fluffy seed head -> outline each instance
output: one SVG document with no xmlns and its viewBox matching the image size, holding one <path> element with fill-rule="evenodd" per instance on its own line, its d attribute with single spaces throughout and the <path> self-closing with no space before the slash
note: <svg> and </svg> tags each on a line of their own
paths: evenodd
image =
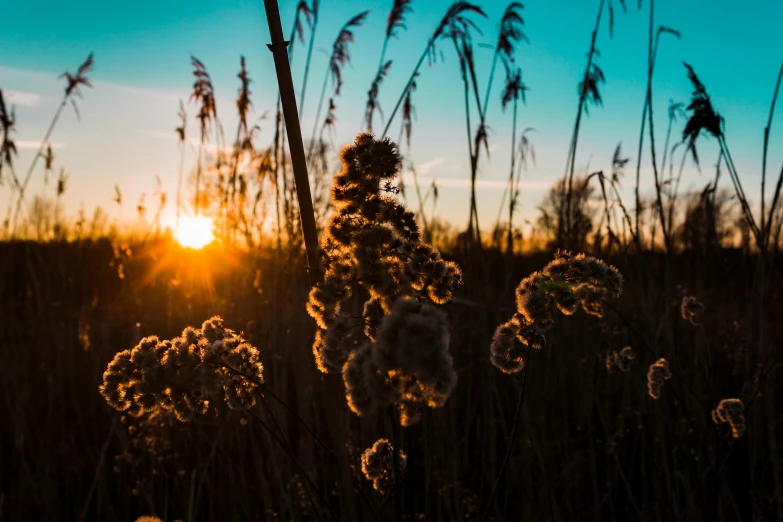
<svg viewBox="0 0 783 522">
<path fill-rule="evenodd" d="M 701 316 L 704 311 L 704 305 L 693 296 L 687 295 L 683 297 L 680 308 L 681 312 L 681 317 L 695 327 L 699 324 Z"/>
<path fill-rule="evenodd" d="M 119 352 L 109 364 L 103 376 L 103 382 L 99 389 L 106 401 L 114 408 L 123 411 L 133 407 L 142 412 L 152 413 L 160 410 L 174 413 L 179 420 L 186 421 L 207 412 L 211 405 L 224 401 L 232 409 L 248 409 L 254 405 L 256 388 L 263 384 L 263 367 L 258 350 L 249 344 L 238 334 L 223 326 L 223 320 L 216 316 L 204 323 L 201 329 L 187 328 L 180 337 L 162 342 L 156 337 L 144 338 L 132 349 Z"/>
<path fill-rule="evenodd" d="M 635 361 L 636 357 L 634 351 L 630 346 L 627 346 L 618 352 L 616 351 L 609 353 L 606 359 L 606 363 L 607 371 L 612 372 L 615 368 L 623 372 L 627 371 Z"/>
<path fill-rule="evenodd" d="M 379 439 L 369 448 L 362 454 L 361 461 L 362 472 L 368 480 L 373 481 L 373 487 L 382 494 L 387 495 L 393 491 L 394 483 L 393 447 L 387 439 Z M 398 451 L 398 468 L 397 472 L 401 474 L 405 469 L 407 461 L 407 457 L 404 452 Z"/>
<path fill-rule="evenodd" d="M 733 438 L 739 438 L 744 434 L 745 428 L 744 405 L 740 399 L 732 398 L 728 398 L 722 400 L 712 412 L 712 418 L 715 423 L 719 424 L 724 422 L 729 424 L 732 431 Z"/>
<path fill-rule="evenodd" d="M 524 369 L 523 346 L 538 349 L 545 345 L 545 333 L 553 326 L 555 308 L 565 315 L 572 315 L 580 306 L 588 314 L 602 316 L 604 302 L 610 298 L 618 297 L 622 290 L 622 278 L 618 270 L 598 259 L 581 254 L 575 255 L 565 251 L 558 251 L 553 260 L 539 272 L 535 272 L 521 280 L 516 290 L 517 313 L 514 319 L 499 326 L 494 335 L 490 348 L 490 361 L 504 373 L 517 373 Z"/>
<path fill-rule="evenodd" d="M 307 309 L 318 325 L 313 351 L 318 369 L 327 372 L 342 371 L 349 407 L 358 414 L 364 415 L 383 405 L 395 403 L 403 421 L 410 424 L 417 418 L 416 409 L 424 405 L 435 407 L 444 403 L 456 381 L 448 348 L 449 338 L 446 317 L 433 306 L 448 302 L 463 279 L 457 264 L 445 261 L 431 245 L 421 242 L 415 216 L 392 196 L 400 190 L 392 184 L 400 169 L 401 159 L 394 144 L 389 139 L 377 140 L 364 132 L 341 152 L 342 170 L 334 178 L 331 195 L 335 210 L 328 223 L 322 243 L 324 280 L 311 290 Z M 355 294 L 369 296 L 360 314 L 352 298 Z"/>
<path fill-rule="evenodd" d="M 662 387 L 665 381 L 671 379 L 671 373 L 669 367 L 669 363 L 665 358 L 661 358 L 650 366 L 647 374 L 648 388 L 649 395 L 654 399 L 660 398 Z"/>
</svg>

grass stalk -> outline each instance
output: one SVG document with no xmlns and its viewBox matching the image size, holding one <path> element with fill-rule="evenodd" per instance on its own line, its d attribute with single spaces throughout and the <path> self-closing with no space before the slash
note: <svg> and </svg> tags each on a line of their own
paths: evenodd
<svg viewBox="0 0 783 522">
<path fill-rule="evenodd" d="M 272 43 L 268 46 L 274 58 L 282 105 L 288 137 L 297 195 L 300 211 L 300 217 L 308 262 L 311 285 L 321 280 L 320 267 L 319 245 L 307 171 L 307 163 L 304 150 L 298 116 L 295 95 L 286 45 L 283 36 L 278 7 L 276 0 L 264 0 L 269 28 Z"/>
</svg>

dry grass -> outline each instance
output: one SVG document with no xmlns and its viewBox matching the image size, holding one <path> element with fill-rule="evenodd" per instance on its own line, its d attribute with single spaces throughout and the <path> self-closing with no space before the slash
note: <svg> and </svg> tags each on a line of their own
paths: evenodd
<svg viewBox="0 0 783 522">
<path fill-rule="evenodd" d="M 181 248 L 157 226 L 167 195 L 157 191 L 155 214 L 139 201 L 137 227 L 119 232 L 123 195 L 116 186 L 116 220 L 101 211 L 69 218 L 59 210 L 69 177 L 51 151 L 50 138 L 63 109 L 89 83 L 92 55 L 66 80 L 64 97 L 22 183 L 15 174 L 14 111 L 0 99 L 0 166 L 15 188 L 0 248 L 0 468 L 0 520 L 132 520 L 145 513 L 166 520 L 520 520 L 762 521 L 783 519 L 783 450 L 780 446 L 781 387 L 776 385 L 783 362 L 780 294 L 781 172 L 771 204 L 754 215 L 732 159 L 718 110 L 691 66 L 685 66 L 694 90 L 690 105 L 671 103 L 662 162 L 656 164 L 651 95 L 658 36 L 679 33 L 661 25 L 653 41 L 654 11 L 650 2 L 648 80 L 638 151 L 649 137 L 655 174 L 655 198 L 626 209 L 619 192 L 627 162 L 618 145 L 608 170 L 576 175 L 574 164 L 583 112 L 602 102 L 596 38 L 606 9 L 613 31 L 614 4 L 599 0 L 564 176 L 543 201 L 533 236 L 519 238 L 515 223 L 521 169 L 535 156 L 526 129 L 517 140 L 518 109 L 526 91 L 517 54 L 525 37 L 522 3 L 511 2 L 500 20 L 491 71 L 483 98 L 474 62 L 472 38 L 484 13 L 478 5 L 456 1 L 441 18 L 385 123 L 384 135 L 400 111 L 400 135 L 410 139 L 415 112 L 412 97 L 421 65 L 445 41 L 454 45 L 461 68 L 471 179 L 475 179 L 487 135 L 486 116 L 497 60 L 506 64 L 506 84 L 497 104 L 513 104 L 512 151 L 508 183 L 508 222 L 482 236 L 472 190 L 468 230 L 448 228 L 435 214 L 439 187 L 415 188 L 418 212 L 402 207 L 399 148 L 360 134 L 331 193 L 334 144 L 323 139 L 337 124 L 343 68 L 368 13 L 353 16 L 339 31 L 328 60 L 307 159 L 314 195 L 313 211 L 301 218 L 279 101 L 273 143 L 261 145 L 249 117 L 252 106 L 249 65 L 240 59 L 237 133 L 228 153 L 207 66 L 193 57 L 196 116 L 201 129 L 193 199 L 177 191 L 177 215 L 189 209 L 215 217 L 219 241 L 198 252 Z M 217 314 L 224 318 L 236 348 L 258 373 L 248 380 L 240 364 L 203 369 L 204 355 L 180 338 L 174 342 L 199 370 L 169 386 L 158 380 L 152 393 L 136 375 L 159 376 L 144 337 L 169 339 Z M 677 193 L 685 157 L 699 158 L 695 143 L 701 135 L 717 139 L 721 150 L 716 178 L 694 194 Z M 395 1 L 389 14 L 377 72 L 371 82 L 363 126 L 372 127 L 383 81 L 392 69 L 386 50 L 412 13 L 409 1 Z M 320 5 L 298 2 L 288 50 L 309 41 L 299 107 L 303 107 Z M 300 227 L 312 219 L 321 233 L 326 281 L 311 292 Z M 99 394 L 105 370 L 117 353 L 135 347 L 143 368 L 115 363 L 107 379 L 136 393 L 109 395 L 141 406 L 118 413 Z M 26 198 L 25 189 L 42 157 L 45 177 L 60 168 L 55 197 Z M 381 398 L 362 409 L 356 389 L 381 378 Z M 614 270 L 591 257 L 551 256 L 557 247 L 568 247 L 610 262 L 624 278 L 622 296 Z M 783 68 L 776 84 L 764 137 L 763 186 L 766 175 L 766 149 Z M 177 133 L 184 165 L 187 115 L 182 105 Z M 728 170 L 738 205 L 718 185 L 721 168 Z M 230 391 L 232 382 L 241 384 L 227 407 L 213 398 Z M 366 355 L 360 380 L 349 371 L 361 352 Z M 180 423 L 168 408 L 171 395 L 180 398 Z M 443 370 L 427 380 L 425 366 L 437 359 Z M 669 147 L 681 114 L 683 139 Z M 333 88 L 325 118 L 321 115 L 331 77 Z M 672 163 L 678 146 L 682 154 L 677 176 Z M 465 285 L 456 289 L 457 267 L 462 267 Z M 267 215 L 274 215 L 273 234 L 264 228 Z"/>
</svg>

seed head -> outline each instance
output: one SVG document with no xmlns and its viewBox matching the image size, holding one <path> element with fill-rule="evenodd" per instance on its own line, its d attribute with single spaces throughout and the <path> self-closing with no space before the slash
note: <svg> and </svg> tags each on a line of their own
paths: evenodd
<svg viewBox="0 0 783 522">
<path fill-rule="evenodd" d="M 394 486 L 393 459 L 393 447 L 387 439 L 379 439 L 369 448 L 362 454 L 361 461 L 362 471 L 367 479 L 373 481 L 373 488 L 386 496 L 393 491 Z M 404 452 L 398 451 L 398 473 L 400 474 L 404 471 L 407 461 L 407 457 Z"/>
<path fill-rule="evenodd" d="M 534 272 L 520 282 L 516 290 L 517 313 L 513 319 L 499 326 L 494 335 L 490 348 L 490 361 L 504 373 L 516 373 L 524 370 L 524 347 L 539 349 L 545 345 L 545 333 L 553 326 L 555 308 L 565 315 L 572 315 L 581 306 L 586 313 L 599 316 L 603 315 L 603 304 L 606 299 L 620 296 L 622 288 L 622 278 L 617 269 L 596 258 L 559 251 L 553 260 L 539 272 Z"/>
<path fill-rule="evenodd" d="M 716 409 L 712 411 L 712 419 L 717 424 L 725 422 L 729 424 L 732 431 L 732 435 L 735 439 L 739 438 L 744 434 L 745 428 L 744 405 L 741 399 L 731 398 L 721 400 Z"/>
<path fill-rule="evenodd" d="M 522 326 L 520 322 L 517 318 L 512 318 L 507 322 L 500 325 L 495 331 L 490 348 L 490 359 L 493 365 L 504 373 L 511 374 L 523 371 L 525 366 L 524 353 L 523 348 L 526 346 L 520 341 L 519 337 Z"/>
<path fill-rule="evenodd" d="M 247 409 L 255 404 L 255 391 L 263 382 L 263 368 L 258 350 L 249 344 L 238 334 L 224 326 L 221 318 L 216 316 L 205 322 L 200 329 L 186 328 L 180 337 L 163 341 L 154 336 L 144 338 L 132 349 L 119 352 L 109 364 L 104 374 L 100 392 L 111 406 L 121 411 L 134 407 L 143 412 L 154 412 L 161 410 L 174 413 L 180 421 L 192 420 L 196 414 L 205 414 L 212 404 L 224 400 L 231 409 Z"/>
<path fill-rule="evenodd" d="M 397 191 L 392 182 L 399 172 L 401 159 L 393 143 L 388 140 L 376 140 L 369 134 L 359 134 L 353 144 L 341 151 L 343 169 L 334 179 L 331 195 L 335 210 L 329 221 L 322 245 L 325 280 L 312 289 L 307 308 L 319 327 L 313 348 L 317 366 L 324 372 L 342 371 L 349 407 L 359 415 L 366 415 L 381 405 L 396 404 L 404 423 L 412 423 L 417 417 L 415 410 L 423 405 L 436 407 L 444 403 L 456 381 L 448 348 L 449 338 L 446 317 L 434 307 L 450 301 L 457 286 L 461 284 L 461 273 L 456 264 L 444 260 L 432 246 L 421 241 L 414 215 L 392 197 Z M 353 295 L 368 295 L 360 317 L 354 309 Z"/>
<path fill-rule="evenodd" d="M 685 295 L 682 300 L 680 309 L 682 318 L 690 323 L 691 325 L 696 326 L 700 323 L 701 316 L 704 311 L 704 305 L 693 296 Z"/>
<path fill-rule="evenodd" d="M 671 379 L 671 373 L 669 367 L 669 363 L 665 358 L 661 358 L 651 365 L 647 375 L 649 396 L 655 399 L 660 398 L 662 387 L 665 381 Z"/>
<path fill-rule="evenodd" d="M 618 352 L 614 351 L 609 354 L 606 359 L 606 363 L 607 371 L 611 373 L 615 368 L 623 372 L 627 371 L 635 361 L 636 357 L 633 350 L 629 345 Z"/>
</svg>

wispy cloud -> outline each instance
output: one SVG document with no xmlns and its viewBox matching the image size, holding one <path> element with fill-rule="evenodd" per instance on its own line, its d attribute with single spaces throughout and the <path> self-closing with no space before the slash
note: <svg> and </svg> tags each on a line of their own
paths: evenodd
<svg viewBox="0 0 783 522">
<path fill-rule="evenodd" d="M 30 107 L 38 105 L 41 99 L 40 95 L 34 93 L 10 90 L 4 90 L 3 92 L 7 102 L 11 105 Z"/>
<path fill-rule="evenodd" d="M 436 167 L 446 162 L 446 158 L 442 157 L 437 157 L 420 164 L 415 168 L 418 174 L 426 175 L 432 171 Z"/>
<path fill-rule="evenodd" d="M 149 131 L 149 135 L 154 138 L 164 140 L 171 141 L 178 140 L 178 136 L 174 130 L 168 132 L 166 131 L 155 130 Z M 193 149 L 197 149 L 201 145 L 199 141 L 193 138 L 186 138 L 188 145 Z M 214 152 L 219 149 L 212 143 L 204 143 L 204 150 L 208 152 Z M 225 153 L 233 152 L 233 148 L 229 146 L 219 148 Z"/>
<path fill-rule="evenodd" d="M 157 98 L 166 101 L 177 100 L 178 98 L 187 97 L 187 91 L 178 91 L 144 88 L 117 83 L 97 80 L 91 82 L 97 90 L 108 89 L 121 92 L 127 95 Z M 0 65 L 0 71 L 5 76 L 18 79 L 37 81 L 45 81 L 52 84 L 64 85 L 64 81 L 58 73 L 47 72 L 38 70 L 6 67 Z M 40 96 L 30 93 L 9 90 L 3 92 L 17 92 L 24 95 L 30 95 L 37 96 L 37 101 L 40 101 Z M 116 92 L 112 92 L 111 95 L 116 95 Z"/>
<path fill-rule="evenodd" d="M 14 141 L 17 149 L 38 149 L 41 143 L 40 141 L 24 140 Z M 54 149 L 59 149 L 66 148 L 67 144 L 63 142 L 50 142 L 51 147 Z"/>
<path fill-rule="evenodd" d="M 420 185 L 425 187 L 430 185 L 434 180 L 436 185 L 441 188 L 457 188 L 470 189 L 470 180 L 466 178 L 446 177 L 423 177 L 419 176 L 418 180 Z M 505 190 L 508 181 L 498 180 L 490 180 L 476 179 L 476 188 L 480 190 Z M 520 183 L 520 188 L 534 190 L 546 190 L 552 183 L 548 181 L 538 180 L 527 181 L 523 179 Z M 405 184 L 413 185 L 414 179 L 412 173 L 408 172 L 403 175 L 403 180 Z"/>
</svg>

